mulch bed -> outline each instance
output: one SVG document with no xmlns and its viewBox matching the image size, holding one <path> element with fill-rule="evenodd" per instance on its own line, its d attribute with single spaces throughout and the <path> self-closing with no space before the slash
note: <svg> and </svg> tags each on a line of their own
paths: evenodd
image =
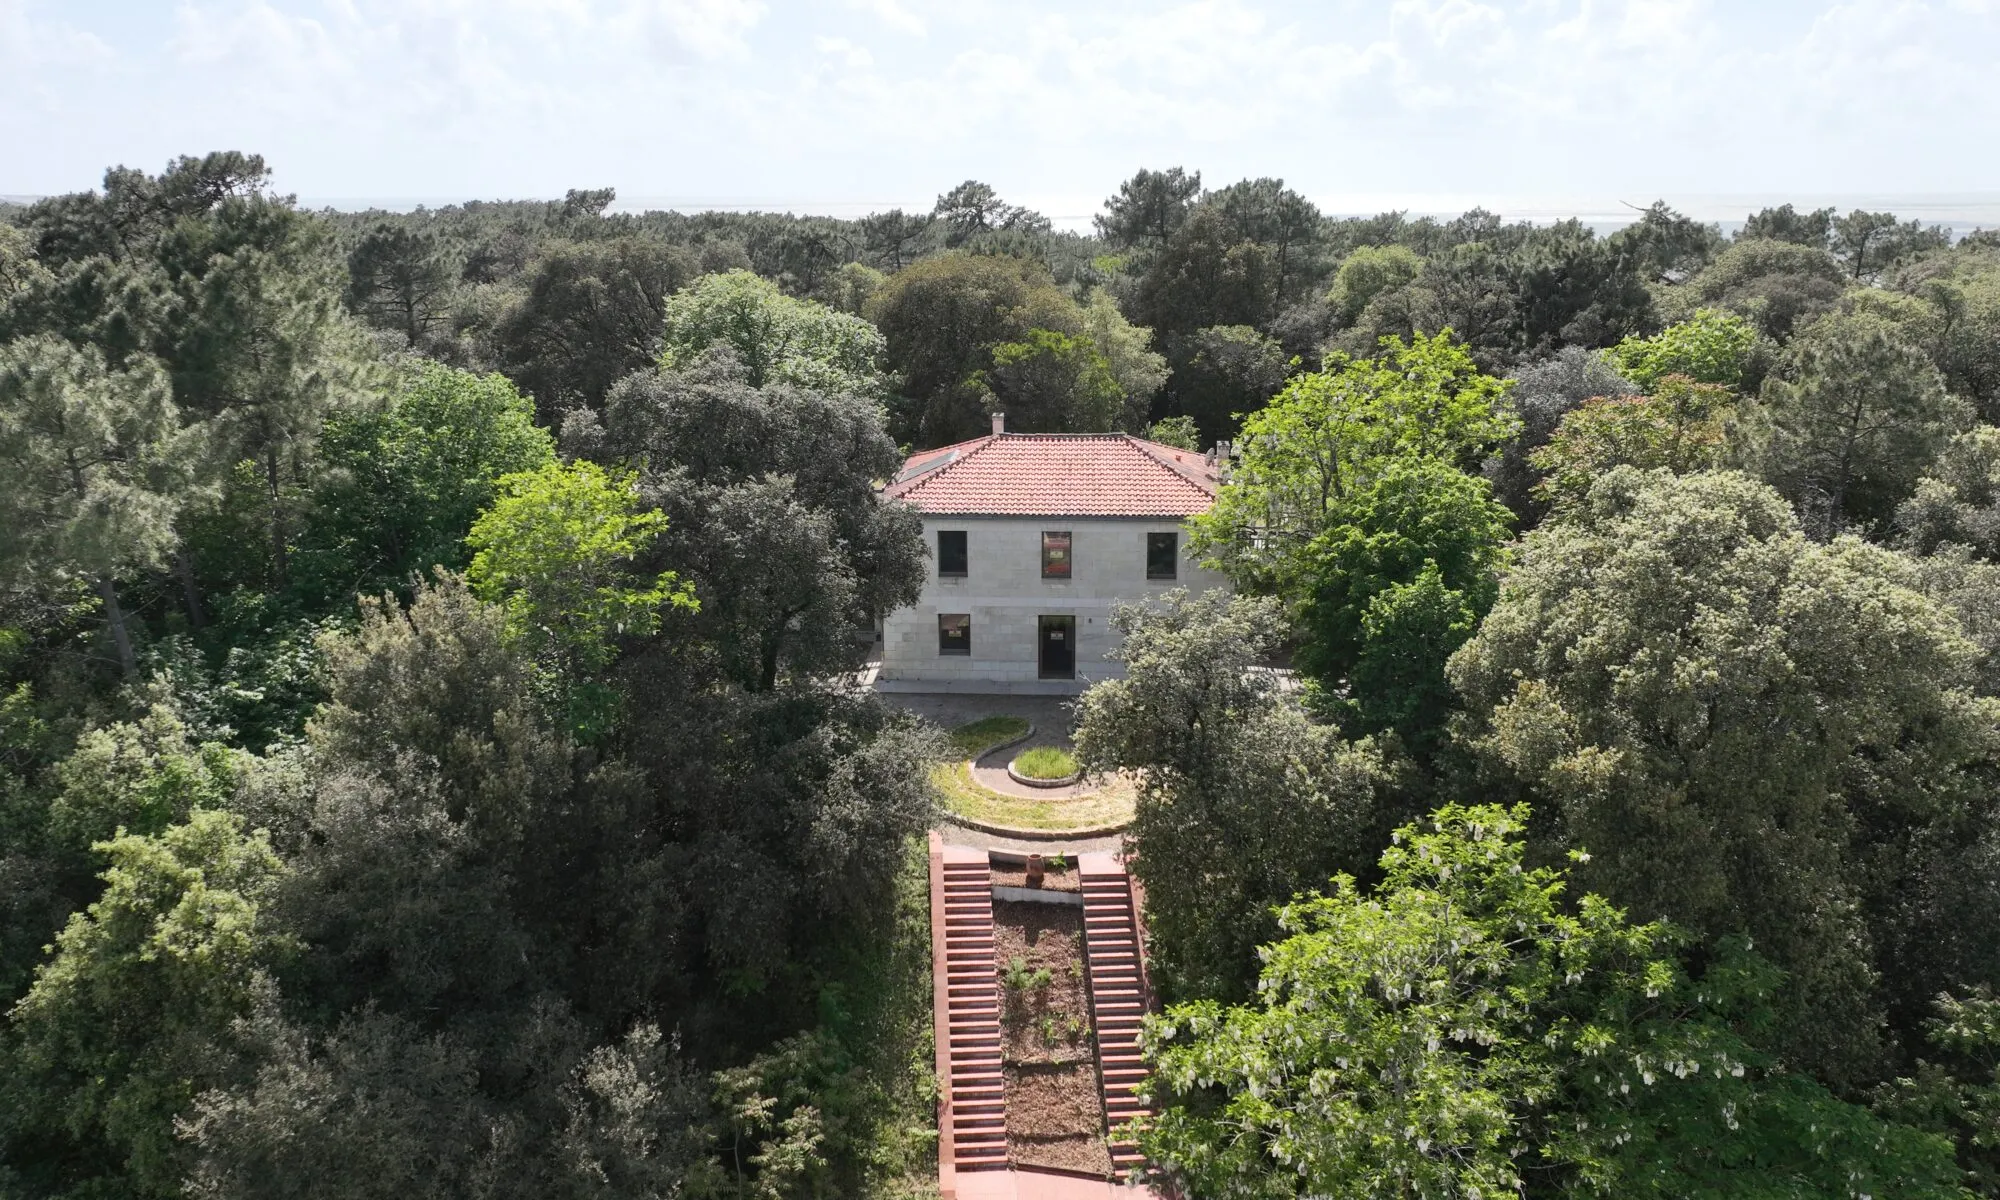
<svg viewBox="0 0 2000 1200">
<path fill-rule="evenodd" d="M 1084 961 L 1082 908 L 1024 902 L 994 903 L 996 970 L 1001 980 L 1003 1049 L 1009 1161 L 1018 1166 L 1044 1167 L 1109 1175 L 1113 1167 L 1105 1141 Z M 1031 981 L 1017 988 L 1007 981 L 1016 958 Z M 1014 882 L 1001 877 L 1009 872 L 994 870 L 994 883 Z"/>
</svg>

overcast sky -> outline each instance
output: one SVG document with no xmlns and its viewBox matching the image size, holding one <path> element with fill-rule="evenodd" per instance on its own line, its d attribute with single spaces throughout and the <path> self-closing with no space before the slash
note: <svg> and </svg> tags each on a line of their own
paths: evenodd
<svg viewBox="0 0 2000 1200">
<path fill-rule="evenodd" d="M 1559 0 L 1288 4 L 1251 0 L 1164 4 L 872 0 L 144 0 L 0 0 L 0 194 L 38 194 L 90 187 L 112 162 L 157 169 L 172 155 L 235 147 L 265 154 L 281 187 L 311 201 L 553 197 L 570 187 L 615 185 L 622 199 L 848 212 L 917 205 L 969 176 L 1075 224 L 1136 167 L 1184 164 L 1213 186 L 1248 175 L 1278 175 L 1331 210 L 1615 207 L 1663 196 L 1697 210 L 1749 197 L 2000 197 L 2000 0 Z"/>
</svg>

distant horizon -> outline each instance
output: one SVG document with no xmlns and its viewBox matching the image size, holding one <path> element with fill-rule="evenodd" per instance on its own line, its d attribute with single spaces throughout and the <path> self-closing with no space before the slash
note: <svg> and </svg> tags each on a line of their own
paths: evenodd
<svg viewBox="0 0 2000 1200">
<path fill-rule="evenodd" d="M 1546 224 L 1573 218 L 1601 232 L 1629 225 L 1650 202 L 1661 201 L 1692 219 L 1718 225 L 1725 234 L 1735 234 L 1752 212 L 1790 202 L 1802 212 L 1830 206 L 1842 214 L 1857 209 L 1894 213 L 1900 219 L 1944 226 L 1959 237 L 1979 229 L 2000 229 L 2000 190 L 1951 193 L 1736 193 L 1608 199 L 1600 195 L 1579 198 L 1378 193 L 1323 196 L 1304 193 L 1329 219 L 1365 218 L 1396 210 L 1411 218 L 1451 219 L 1479 207 L 1506 220 Z M 759 212 L 849 220 L 884 211 L 929 212 L 936 196 L 866 200 L 794 196 L 626 195 L 621 192 L 606 212 L 633 215 L 648 213 Z M 375 196 L 296 196 L 300 207 L 308 210 L 409 212 L 479 203 L 544 203 L 562 200 L 559 195 Z M 1091 233 L 1093 216 L 1102 210 L 1103 196 L 1088 207 L 1079 196 L 1003 196 L 1047 216 L 1057 230 Z M 31 204 L 46 195 L 0 193 L 0 203 Z"/>
</svg>

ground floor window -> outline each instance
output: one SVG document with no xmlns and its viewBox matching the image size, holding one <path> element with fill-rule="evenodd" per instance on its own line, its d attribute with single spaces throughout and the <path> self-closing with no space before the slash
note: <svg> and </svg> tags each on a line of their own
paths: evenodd
<svg viewBox="0 0 2000 1200">
<path fill-rule="evenodd" d="M 970 614 L 938 614 L 939 653 L 943 655 L 969 655 L 971 647 Z"/>
</svg>

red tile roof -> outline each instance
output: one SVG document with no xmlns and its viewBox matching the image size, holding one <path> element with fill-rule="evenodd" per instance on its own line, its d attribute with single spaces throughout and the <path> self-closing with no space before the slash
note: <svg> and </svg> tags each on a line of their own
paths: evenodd
<svg viewBox="0 0 2000 1200">
<path fill-rule="evenodd" d="M 884 495 L 937 515 L 1153 517 L 1178 518 L 1203 512 L 1212 505 L 1221 481 L 1216 469 L 1203 454 L 1154 443 L 1125 434 L 1020 434 L 1002 433 L 911 455 Z"/>
</svg>

